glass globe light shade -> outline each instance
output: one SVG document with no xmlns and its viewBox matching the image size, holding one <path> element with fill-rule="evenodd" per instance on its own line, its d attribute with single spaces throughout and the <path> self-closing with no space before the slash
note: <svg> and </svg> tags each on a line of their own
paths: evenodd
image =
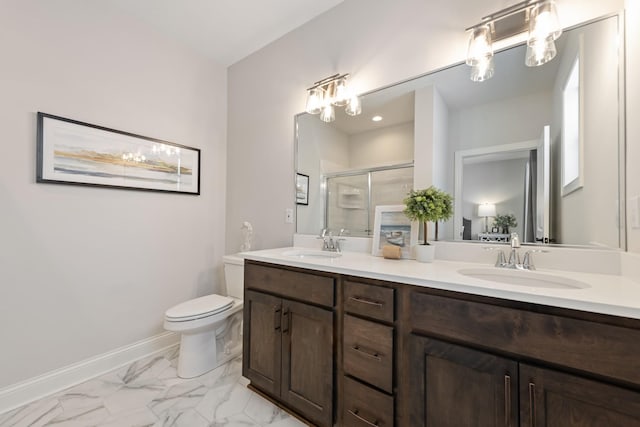
<svg viewBox="0 0 640 427">
<path fill-rule="evenodd" d="M 317 114 L 321 112 L 324 97 L 323 90 L 318 87 L 309 89 L 307 98 L 306 107 L 306 112 L 310 114 Z"/>
<path fill-rule="evenodd" d="M 322 107 L 322 110 L 320 114 L 320 118 L 322 121 L 327 123 L 331 122 L 335 120 L 335 111 L 334 107 L 331 103 L 327 103 L 326 105 Z"/>
<path fill-rule="evenodd" d="M 525 60 L 525 64 L 529 67 L 540 66 L 552 60 L 556 56 L 557 52 L 554 40 L 551 38 L 539 40 L 532 45 L 527 44 L 527 48 Z"/>
<path fill-rule="evenodd" d="M 482 82 L 489 79 L 493 77 L 495 70 L 493 56 L 490 56 L 472 66 L 471 71 L 470 77 L 472 81 L 477 82 Z"/>
<path fill-rule="evenodd" d="M 361 102 L 358 96 L 357 95 L 353 95 L 349 100 L 349 102 L 345 108 L 346 115 L 347 114 L 351 116 L 355 116 L 361 114 L 362 110 Z"/>
<path fill-rule="evenodd" d="M 471 66 L 475 66 L 479 63 L 484 61 L 488 58 L 493 56 L 493 50 L 491 38 L 491 33 L 489 25 L 483 25 L 473 29 L 469 41 L 466 63 Z"/>
</svg>

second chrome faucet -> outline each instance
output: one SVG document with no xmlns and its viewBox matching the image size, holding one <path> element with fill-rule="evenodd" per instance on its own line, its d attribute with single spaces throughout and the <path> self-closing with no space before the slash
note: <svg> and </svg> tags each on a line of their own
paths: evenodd
<svg viewBox="0 0 640 427">
<path fill-rule="evenodd" d="M 502 250 L 499 251 L 495 266 L 499 268 L 504 268 L 526 270 L 535 270 L 535 266 L 533 262 L 532 253 L 537 252 L 546 252 L 538 249 L 533 249 L 526 252 L 525 253 L 521 263 L 519 251 L 521 244 L 518 234 L 514 232 L 510 237 L 510 242 L 511 248 L 508 260 Z"/>
</svg>

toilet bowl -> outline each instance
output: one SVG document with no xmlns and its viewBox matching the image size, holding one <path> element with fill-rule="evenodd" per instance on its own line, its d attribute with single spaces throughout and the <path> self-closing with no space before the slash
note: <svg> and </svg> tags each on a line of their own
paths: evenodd
<svg viewBox="0 0 640 427">
<path fill-rule="evenodd" d="M 226 295 L 212 294 L 187 301 L 170 308 L 165 312 L 164 329 L 181 334 L 181 338 L 177 369 L 179 378 L 192 378 L 203 374 L 240 355 L 242 348 L 242 323 L 244 264 L 244 260 L 238 256 L 228 255 L 223 258 L 226 288 Z"/>
</svg>

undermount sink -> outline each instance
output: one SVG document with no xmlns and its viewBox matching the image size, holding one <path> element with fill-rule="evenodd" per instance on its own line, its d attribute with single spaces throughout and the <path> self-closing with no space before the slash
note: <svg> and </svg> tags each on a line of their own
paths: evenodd
<svg viewBox="0 0 640 427">
<path fill-rule="evenodd" d="M 284 257 L 285 256 L 301 258 L 335 258 L 343 256 L 338 252 L 334 252 L 317 250 L 309 249 L 299 249 L 297 250 L 290 250 L 283 252 Z"/>
<path fill-rule="evenodd" d="M 583 282 L 555 275 L 525 270 L 517 270 L 494 268 L 472 268 L 458 270 L 459 273 L 467 277 L 512 285 L 540 288 L 565 289 L 583 289 L 588 288 L 591 286 Z"/>
</svg>

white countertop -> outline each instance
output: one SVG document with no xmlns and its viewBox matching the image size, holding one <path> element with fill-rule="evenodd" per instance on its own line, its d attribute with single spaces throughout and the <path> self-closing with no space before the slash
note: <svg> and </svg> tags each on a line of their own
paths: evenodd
<svg viewBox="0 0 640 427">
<path fill-rule="evenodd" d="M 473 278 L 460 274 L 457 270 L 472 268 L 496 268 L 489 264 L 436 260 L 432 263 L 421 263 L 414 260 L 392 260 L 357 252 L 343 252 L 341 257 L 333 258 L 309 257 L 296 257 L 285 255 L 286 251 L 309 249 L 289 247 L 248 252 L 240 254 L 247 259 L 266 262 L 282 265 L 356 276 L 479 295 L 540 304 L 631 318 L 640 319 L 640 284 L 621 276 L 616 275 L 574 272 L 538 269 L 536 273 L 546 274 L 582 282 L 589 286 L 583 289 L 567 289 L 541 288 L 519 285 L 512 285 Z"/>
</svg>

